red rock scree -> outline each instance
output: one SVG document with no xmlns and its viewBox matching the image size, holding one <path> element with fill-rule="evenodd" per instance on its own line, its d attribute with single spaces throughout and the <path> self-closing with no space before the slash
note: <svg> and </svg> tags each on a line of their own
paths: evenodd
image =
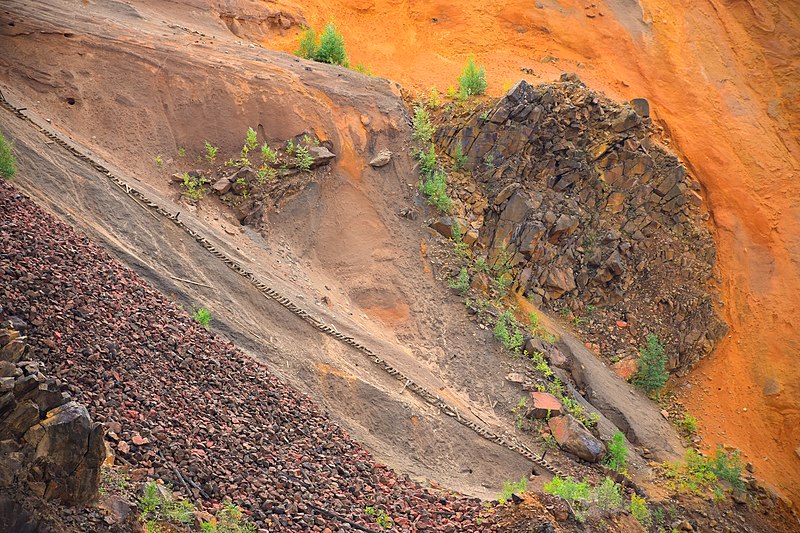
<svg viewBox="0 0 800 533">
<path fill-rule="evenodd" d="M 70 394 L 88 407 L 94 419 L 108 425 L 114 450 L 140 475 L 162 479 L 182 488 L 172 469 L 173 465 L 208 495 L 206 499 L 196 487 L 188 497 L 209 504 L 230 497 L 257 525 L 280 531 L 351 531 L 353 526 L 320 511 L 319 507 L 374 530 L 381 529 L 365 511 L 366 506 L 384 510 L 395 523 L 394 531 L 488 531 L 493 528 L 476 519 L 482 508 L 479 500 L 437 494 L 379 464 L 307 398 L 273 376 L 267 369 L 194 321 L 184 312 L 86 238 L 50 216 L 9 184 L 0 180 L 0 304 L 4 317 L 17 316 L 28 323 L 27 335 L 36 355 L 42 359 L 47 373 L 64 381 Z"/>
</svg>

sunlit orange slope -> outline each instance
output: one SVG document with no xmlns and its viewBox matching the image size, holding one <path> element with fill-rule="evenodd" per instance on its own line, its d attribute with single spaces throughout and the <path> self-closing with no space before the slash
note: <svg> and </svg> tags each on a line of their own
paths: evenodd
<svg viewBox="0 0 800 533">
<path fill-rule="evenodd" d="M 780 0 L 616 0 L 589 2 L 542 0 L 424 2 L 408 0 L 336 0 L 297 2 L 279 0 L 277 4 L 303 13 L 311 26 L 318 28 L 333 19 L 344 34 L 352 63 L 367 66 L 372 73 L 424 91 L 435 84 L 442 92 L 453 85 L 469 53 L 487 67 L 491 93 L 498 94 L 522 77 L 534 82 L 551 80 L 562 71 L 576 71 L 585 83 L 621 100 L 644 96 L 651 101 L 655 117 L 703 185 L 719 248 L 719 272 L 731 334 L 681 387 L 691 411 L 697 415 L 709 448 L 719 442 L 741 448 L 760 474 L 800 505 L 800 428 L 800 272 L 800 142 L 800 2 Z M 267 39 L 264 45 L 293 52 L 298 36 L 289 34 Z"/>
</svg>

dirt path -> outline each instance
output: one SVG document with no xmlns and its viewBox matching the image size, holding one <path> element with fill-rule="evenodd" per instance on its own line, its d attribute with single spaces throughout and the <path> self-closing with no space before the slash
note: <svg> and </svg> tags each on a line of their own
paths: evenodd
<svg viewBox="0 0 800 533">
<path fill-rule="evenodd" d="M 680 389 L 691 412 L 697 415 L 709 449 L 719 443 L 740 447 L 757 467 L 757 471 L 800 504 L 800 458 L 794 450 L 800 445 L 800 372 L 793 362 L 800 340 L 793 318 L 800 309 L 800 212 L 797 207 L 800 146 L 796 132 L 800 129 L 800 55 L 800 10 L 795 2 L 752 0 L 732 3 L 719 1 L 610 0 L 603 2 L 552 1 L 487 3 L 478 1 L 420 3 L 367 0 L 360 2 L 278 2 L 289 11 L 301 11 L 310 25 L 318 28 L 332 18 L 343 32 L 353 63 L 367 65 L 374 73 L 426 91 L 434 84 L 442 91 L 454 84 L 469 52 L 488 68 L 489 92 L 497 95 L 521 77 L 532 81 L 553 79 L 562 71 L 576 71 L 587 84 L 617 98 L 648 97 L 656 118 L 701 183 L 717 236 L 719 273 L 731 335 Z M 262 38 L 265 45 L 292 52 L 296 46 L 295 31 L 274 32 Z"/>
</svg>

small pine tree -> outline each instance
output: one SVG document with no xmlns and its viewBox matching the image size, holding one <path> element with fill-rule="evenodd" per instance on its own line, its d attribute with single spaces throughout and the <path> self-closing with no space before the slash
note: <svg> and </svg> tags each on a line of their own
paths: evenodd
<svg viewBox="0 0 800 533">
<path fill-rule="evenodd" d="M 298 50 L 296 52 L 297 55 L 306 59 L 315 59 L 317 51 L 317 38 L 315 30 L 312 28 L 307 28 L 301 36 Z"/>
<path fill-rule="evenodd" d="M 345 50 L 345 45 L 343 35 L 337 31 L 333 22 L 329 22 L 325 27 L 315 54 L 315 60 L 321 62 L 345 66 L 349 66 L 349 62 Z"/>
<path fill-rule="evenodd" d="M 474 57 L 470 57 L 461 75 L 458 79 L 459 85 L 459 94 L 461 98 L 467 98 L 471 96 L 482 95 L 486 90 L 488 85 L 486 79 L 486 72 L 484 66 L 476 66 Z"/>
<path fill-rule="evenodd" d="M 661 389 L 667 381 L 669 374 L 666 369 L 667 358 L 663 346 L 654 333 L 647 336 L 647 343 L 644 349 L 641 350 L 638 362 L 639 369 L 633 377 L 632 382 L 646 392 L 649 393 L 655 392 Z"/>
</svg>

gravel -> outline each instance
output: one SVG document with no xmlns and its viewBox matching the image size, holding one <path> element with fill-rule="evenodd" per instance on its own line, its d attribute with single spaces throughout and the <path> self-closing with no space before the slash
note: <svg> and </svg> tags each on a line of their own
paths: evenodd
<svg viewBox="0 0 800 533">
<path fill-rule="evenodd" d="M 189 315 L 84 236 L 56 220 L 6 182 L 0 182 L 0 319 L 16 316 L 29 324 L 28 338 L 50 376 L 60 379 L 66 389 L 87 406 L 94 418 L 109 427 L 108 439 L 116 454 L 131 465 L 134 479 L 162 478 L 194 500 L 211 507 L 225 498 L 233 499 L 259 527 L 285 531 L 352 531 L 348 520 L 374 530 L 381 529 L 366 512 L 367 507 L 384 510 L 395 523 L 394 531 L 488 531 L 487 522 L 475 519 L 483 512 L 480 500 L 431 491 L 379 464 L 308 398 L 272 375 L 264 365 L 244 355 L 231 343 L 200 326 Z M 176 468 L 187 481 L 186 486 L 175 472 Z"/>
</svg>

